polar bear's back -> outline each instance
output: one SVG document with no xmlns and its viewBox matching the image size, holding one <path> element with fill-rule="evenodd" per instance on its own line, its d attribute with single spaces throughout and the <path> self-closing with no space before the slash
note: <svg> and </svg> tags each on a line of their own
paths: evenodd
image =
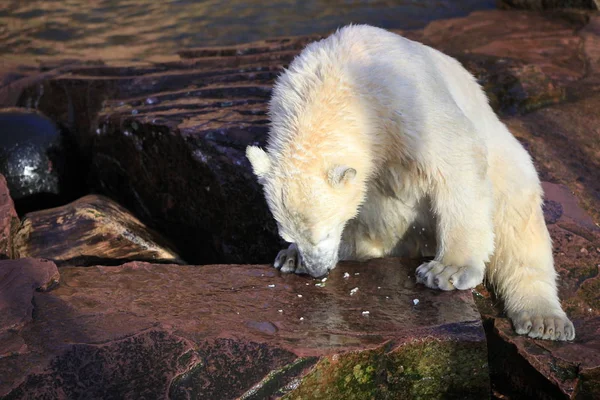
<svg viewBox="0 0 600 400">
<path fill-rule="evenodd" d="M 290 92 L 297 95 L 291 110 L 299 110 L 298 104 L 311 98 L 310 93 L 316 91 L 324 79 L 336 79 L 364 89 L 363 96 L 375 95 L 379 99 L 388 99 L 390 104 L 400 105 L 405 108 L 405 115 L 423 115 L 422 110 L 437 110 L 442 113 L 452 106 L 456 106 L 483 132 L 494 131 L 497 118 L 488 104 L 487 98 L 471 74 L 456 60 L 432 48 L 383 29 L 366 25 L 350 25 L 340 29 L 325 39 L 309 44 L 304 50 L 291 64 L 286 75 L 282 76 L 275 88 L 274 99 L 285 97 L 290 101 Z M 436 117 L 432 114 L 426 117 Z"/>
<path fill-rule="evenodd" d="M 393 91 L 390 104 L 413 109 L 407 109 L 405 115 L 422 116 L 423 120 L 408 121 L 416 126 L 445 124 L 444 118 L 453 113 L 448 107 L 457 107 L 464 116 L 469 119 L 475 128 L 474 132 L 482 138 L 488 149 L 492 168 L 513 169 L 520 171 L 533 181 L 538 182 L 537 175 L 531 166 L 530 156 L 499 119 L 489 104 L 487 96 L 475 79 L 457 60 L 435 49 L 380 28 L 364 25 L 351 25 L 341 29 L 329 38 L 333 39 L 328 46 L 334 57 L 345 60 L 348 65 L 360 66 L 354 74 L 381 87 Z M 443 121 L 435 121 L 440 115 Z M 428 111 L 424 113 L 414 107 Z M 429 139 L 422 136 L 421 140 Z M 506 160 L 511 160 L 508 166 Z"/>
<path fill-rule="evenodd" d="M 377 79 L 387 76 L 391 79 L 382 79 L 387 87 L 393 87 L 404 96 L 428 96 L 428 99 L 422 99 L 420 103 L 438 99 L 440 103 L 447 103 L 449 97 L 473 123 L 481 125 L 481 130 L 487 132 L 491 130 L 489 125 L 495 125 L 496 118 L 486 96 L 472 75 L 455 59 L 435 49 L 383 29 L 366 25 L 350 25 L 341 29 L 333 36 L 330 50 L 343 59 L 348 57 L 361 59 L 356 54 L 358 48 L 372 60 L 364 67 L 363 75 Z M 406 88 L 410 85 L 414 85 L 417 81 L 416 92 L 406 94 Z M 376 74 L 379 69 L 387 70 L 388 74 Z"/>
</svg>

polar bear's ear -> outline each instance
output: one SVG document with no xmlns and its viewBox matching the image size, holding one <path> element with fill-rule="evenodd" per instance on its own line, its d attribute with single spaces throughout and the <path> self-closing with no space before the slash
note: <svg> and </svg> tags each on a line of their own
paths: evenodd
<svg viewBox="0 0 600 400">
<path fill-rule="evenodd" d="M 336 187 L 350 182 L 356 177 L 357 171 L 353 168 L 346 166 L 340 165 L 336 165 L 329 169 L 328 174 L 328 179 L 331 186 Z"/>
<path fill-rule="evenodd" d="M 252 166 L 254 174 L 259 178 L 261 178 L 267 173 L 271 166 L 271 162 L 268 155 L 265 151 L 258 147 L 254 146 L 248 146 L 246 150 L 246 155 L 250 162 Z"/>
</svg>

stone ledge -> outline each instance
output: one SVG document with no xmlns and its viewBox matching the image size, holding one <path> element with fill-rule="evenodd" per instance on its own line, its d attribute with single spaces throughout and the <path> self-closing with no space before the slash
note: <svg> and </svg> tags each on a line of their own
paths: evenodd
<svg viewBox="0 0 600 400">
<path fill-rule="evenodd" d="M 73 398 L 83 394 L 95 398 L 112 395 L 123 399 L 138 396 L 184 398 L 278 398 L 361 398 L 366 395 L 382 398 L 444 398 L 447 394 L 479 399 L 489 396 L 489 378 L 486 342 L 479 315 L 470 292 L 437 292 L 414 284 L 414 263 L 393 258 L 363 263 L 341 263 L 325 282 L 295 275 L 282 275 L 272 267 L 223 265 L 201 266 L 160 265 L 136 262 L 117 267 L 61 267 L 61 282 L 58 288 L 46 293 L 36 292 L 13 301 L 36 306 L 32 320 L 16 330 L 28 349 L 3 358 L 0 368 L 0 397 L 21 398 L 29 395 Z"/>
</svg>

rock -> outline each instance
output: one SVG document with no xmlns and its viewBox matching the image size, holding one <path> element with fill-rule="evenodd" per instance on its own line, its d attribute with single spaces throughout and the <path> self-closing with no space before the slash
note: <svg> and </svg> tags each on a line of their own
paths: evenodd
<svg viewBox="0 0 600 400">
<path fill-rule="evenodd" d="M 499 8 L 504 8 L 509 9 L 514 8 L 521 9 L 538 10 L 562 8 L 574 8 L 591 9 L 593 10 L 600 9 L 600 0 L 499 0 L 497 3 Z"/>
<path fill-rule="evenodd" d="M 576 32 L 587 23 L 587 15 L 531 13 L 512 11 L 479 11 L 462 18 L 434 21 L 428 25 L 417 39 L 454 56 L 478 78 L 479 82 L 486 91 L 492 105 L 497 111 L 505 113 L 522 113 L 531 111 L 550 104 L 558 103 L 566 99 L 566 87 L 586 75 L 586 61 L 580 54 L 583 38 Z"/>
<path fill-rule="evenodd" d="M 600 106 L 600 91 L 594 93 L 590 91 L 586 98 L 561 105 L 548 107 L 527 115 L 513 118 L 507 118 L 506 122 L 513 133 L 528 149 L 535 161 L 536 167 L 544 180 L 565 185 L 578 197 L 573 202 L 580 201 L 585 211 L 591 218 L 588 224 L 596 225 L 593 221 L 600 222 L 600 180 L 597 175 L 600 170 L 600 116 L 597 111 Z"/>
<path fill-rule="evenodd" d="M 358 263 L 344 263 L 334 270 L 323 287 L 314 285 L 323 282 L 295 275 L 283 275 L 269 266 L 218 265 L 210 266 L 156 265 L 136 262 L 116 267 L 61 268 L 61 286 L 50 292 L 35 292 L 32 298 L 18 300 L 36 306 L 32 321 L 17 331 L 28 350 L 0 362 L 0 397 L 11 398 L 43 397 L 132 398 L 264 399 L 269 398 L 357 399 L 372 398 L 465 398 L 480 399 L 489 397 L 487 351 L 479 316 L 469 292 L 437 292 L 415 285 L 413 273 L 416 264 L 392 259 Z M 349 295 L 353 287 L 361 288 L 354 296 Z M 351 273 L 348 279 L 343 278 L 344 271 Z"/>
<path fill-rule="evenodd" d="M 5 179 L 0 173 L 0 259 L 13 258 L 13 238 L 19 223 L 19 219 Z"/>
<path fill-rule="evenodd" d="M 70 161 L 76 160 L 68 141 L 55 123 L 39 112 L 31 109 L 14 108 L 0 109 L 0 171 L 6 178 L 12 197 L 17 204 L 17 208 L 21 213 L 37 208 L 58 205 L 71 195 L 73 183 L 73 178 L 78 176 L 76 164 Z"/>
<path fill-rule="evenodd" d="M 215 51 L 208 49 L 186 51 L 184 57 L 202 57 L 164 65 L 124 68 L 92 66 L 83 66 L 24 91 L 19 104 L 31 103 L 31 99 L 39 99 L 37 105 L 55 119 L 73 127 L 79 148 L 91 158 L 94 166 L 92 178 L 98 191 L 109 195 L 136 213 L 142 220 L 171 238 L 181 250 L 184 257 L 197 263 L 226 262 L 270 262 L 282 244 L 244 153 L 247 143 L 264 143 L 267 128 L 266 105 L 274 77 L 312 37 L 272 40 Z"/>
<path fill-rule="evenodd" d="M 185 60 L 178 65 L 171 64 L 168 71 L 138 76 L 131 87 L 121 87 L 119 95 L 105 102 L 93 130 L 97 133 L 93 142 L 93 162 L 96 179 L 102 191 L 116 198 L 177 243 L 184 257 L 198 263 L 231 262 L 269 263 L 283 244 L 245 156 L 245 147 L 252 143 L 264 143 L 267 127 L 266 105 L 275 76 L 309 40 L 309 38 L 275 40 L 217 50 L 205 49 L 185 52 L 184 57 L 200 57 L 193 60 Z M 136 183 L 129 179 L 137 175 Z"/>
<path fill-rule="evenodd" d="M 101 263 L 112 265 L 134 260 L 149 261 L 163 263 L 183 263 L 171 244 L 155 232 L 149 229 L 125 209 L 105 196 L 89 195 L 65 206 L 30 213 L 25 215 L 15 235 L 14 242 L 15 256 L 21 258 L 30 257 L 50 259 L 60 266 L 70 265 L 83 266 Z"/>
<path fill-rule="evenodd" d="M 27 352 L 27 344 L 19 333 L 26 325 L 32 321 L 34 306 L 32 302 L 34 290 L 47 290 L 58 283 L 59 275 L 56 266 L 51 262 L 43 260 L 27 259 L 21 260 L 0 260 L 0 267 L 0 316 L 0 360 L 4 360 L 8 357 Z M 4 384 L 6 375 L 1 374 L 0 385 Z"/>
<path fill-rule="evenodd" d="M 485 288 L 479 286 L 478 291 L 484 297 L 478 297 L 478 304 L 485 321 L 493 386 L 498 394 L 526 396 L 531 399 L 556 398 L 574 399 L 585 398 L 600 398 L 600 348 L 600 299 L 598 295 L 600 287 L 600 254 L 590 251 L 582 252 L 586 247 L 593 248 L 600 244 L 600 229 L 577 203 L 577 200 L 566 186 L 543 182 L 547 204 L 554 204 L 553 210 L 547 219 L 554 246 L 555 264 L 560 276 L 559 283 L 560 295 L 565 310 L 575 324 L 577 335 L 575 341 L 570 343 L 556 343 L 540 340 L 533 340 L 515 335 L 510 323 Z"/>
</svg>

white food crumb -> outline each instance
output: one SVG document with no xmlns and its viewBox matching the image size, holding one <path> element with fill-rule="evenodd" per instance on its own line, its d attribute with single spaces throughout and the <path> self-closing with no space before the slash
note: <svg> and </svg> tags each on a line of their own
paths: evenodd
<svg viewBox="0 0 600 400">
<path fill-rule="evenodd" d="M 351 288 L 350 294 L 351 296 L 355 294 L 359 289 L 360 288 L 356 287 L 352 289 Z"/>
<path fill-rule="evenodd" d="M 350 277 L 350 274 L 347 272 L 345 272 L 343 276 L 344 279 L 346 279 Z"/>
<path fill-rule="evenodd" d="M 413 303 L 414 305 L 418 305 L 419 303 L 419 299 L 415 298 L 414 300 L 413 298 Z"/>
<path fill-rule="evenodd" d="M 300 298 L 304 297 L 300 294 L 296 295 Z"/>
<path fill-rule="evenodd" d="M 357 276 L 361 274 L 359 273 L 355 273 L 356 274 L 353 274 Z"/>
<path fill-rule="evenodd" d="M 275 284 L 269 284 L 268 287 L 270 288 L 274 288 L 275 286 Z"/>
<path fill-rule="evenodd" d="M 382 288 L 378 286 L 377 289 L 381 289 Z"/>
<path fill-rule="evenodd" d="M 320 283 L 316 283 L 315 286 L 320 287 L 321 287 L 321 288 L 326 286 L 325 283 L 318 282 Z"/>
<path fill-rule="evenodd" d="M 327 281 L 327 277 L 325 277 L 320 281 L 322 282 L 326 282 Z"/>
<path fill-rule="evenodd" d="M 371 313 L 368 311 L 363 311 L 362 314 L 363 316 L 367 316 Z"/>
<path fill-rule="evenodd" d="M 300 321 L 303 321 L 304 319 L 304 317 L 300 317 Z"/>
<path fill-rule="evenodd" d="M 281 309 L 277 311 L 280 313 L 281 313 L 284 311 Z"/>
</svg>

